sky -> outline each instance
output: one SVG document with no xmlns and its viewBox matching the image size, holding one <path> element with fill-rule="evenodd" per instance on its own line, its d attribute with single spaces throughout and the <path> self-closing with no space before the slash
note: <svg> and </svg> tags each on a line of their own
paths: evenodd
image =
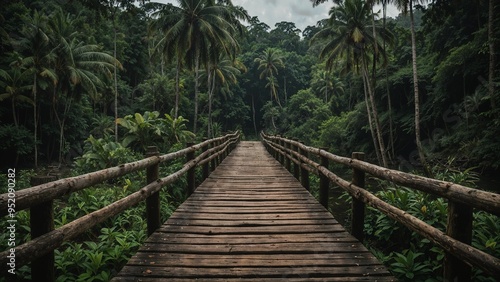
<svg viewBox="0 0 500 282">
<path fill-rule="evenodd" d="M 236 5 L 241 6 L 246 9 L 250 16 L 257 16 L 261 22 L 263 22 L 270 26 L 271 29 L 274 29 L 276 23 L 283 21 L 293 22 L 302 32 L 307 26 L 314 26 L 319 20 L 328 18 L 328 12 L 332 5 L 333 5 L 331 1 L 319 5 L 313 8 L 311 1 L 307 0 L 233 0 L 233 4 Z M 387 17 L 396 17 L 398 14 L 397 10 L 393 7 L 388 7 Z M 176 0 L 151 0 L 151 2 L 170 3 L 176 4 Z"/>
</svg>

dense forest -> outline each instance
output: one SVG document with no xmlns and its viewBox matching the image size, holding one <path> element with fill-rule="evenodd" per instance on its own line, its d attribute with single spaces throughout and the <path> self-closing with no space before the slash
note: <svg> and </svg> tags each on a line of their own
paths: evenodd
<svg viewBox="0 0 500 282">
<path fill-rule="evenodd" d="M 461 183 L 474 186 L 479 174 L 494 176 L 500 170 L 500 65 L 498 57 L 500 30 L 500 4 L 493 0 L 375 1 L 355 0 L 335 1 L 326 18 L 300 31 L 293 22 L 280 22 L 271 27 L 229 0 L 178 0 L 176 4 L 161 4 L 146 0 L 2 0 L 0 12 L 0 149 L 2 168 L 30 169 L 33 174 L 49 166 L 68 168 L 75 174 L 98 170 L 141 158 L 147 146 L 157 145 L 162 153 L 171 151 L 190 141 L 197 141 L 241 129 L 246 139 L 258 139 L 260 131 L 298 139 L 308 145 L 326 148 L 337 155 L 348 156 L 355 151 L 366 152 L 368 161 L 384 166 L 449 180 L 444 172 L 465 176 Z M 393 223 L 372 215 L 373 224 L 367 232 L 391 242 L 397 236 L 402 239 L 406 233 L 391 232 Z M 61 251 L 59 269 L 67 269 L 60 278 L 75 282 L 78 264 L 67 266 L 65 256 L 76 256 L 76 251 Z M 483 238 L 492 253 L 498 254 L 500 248 L 495 248 L 500 227 L 497 216 L 484 219 L 496 226 Z M 389 249 L 400 253 L 385 256 L 388 264 L 401 257 L 416 262 L 420 255 L 409 248 Z M 426 277 L 439 270 L 439 263 L 422 263 L 423 267 L 414 262 L 415 273 Z M 180 192 L 166 199 L 167 210 L 172 210 L 171 202 L 183 202 Z M 396 18 L 385 17 L 388 4 L 394 5 L 400 13 Z M 108 264 L 94 271 L 105 269 L 101 282 L 113 274 Z M 325 10 L 325 0 L 311 0 L 308 4 Z M 111 202 L 102 191 L 97 201 L 86 196 L 92 202 Z M 433 258 L 441 255 L 422 240 L 428 250 Z M 123 178 L 124 192 L 135 184 Z M 146 235 L 137 230 L 135 242 L 141 242 Z M 127 258 L 123 255 L 114 267 L 118 269 Z M 424 213 L 428 204 L 415 210 Z M 130 253 L 138 244 L 126 247 Z M 420 197 L 407 191 L 407 197 Z M 75 198 L 73 204 L 78 205 L 81 198 Z M 409 272 L 400 268 L 403 277 Z M 87 249 L 97 247 L 89 243 Z"/>
<path fill-rule="evenodd" d="M 383 11 L 372 9 L 370 1 L 341 1 L 330 10 L 331 17 L 301 31 L 291 22 L 279 22 L 272 28 L 229 1 L 206 2 L 222 8 L 215 11 L 198 6 L 200 16 L 215 21 L 190 27 L 189 21 L 199 24 L 196 18 L 186 18 L 192 7 L 180 0 L 179 6 L 142 1 L 122 0 L 108 1 L 4 1 L 2 12 L 0 126 L 2 165 L 30 167 L 53 163 L 70 164 L 73 158 L 82 155 L 88 136 L 138 147 L 164 139 L 168 130 L 159 127 L 157 120 L 165 117 L 182 124 L 199 138 L 241 128 L 247 137 L 256 136 L 262 130 L 298 139 L 308 144 L 325 147 L 340 155 L 349 155 L 351 151 L 365 151 L 380 165 L 409 169 L 418 164 L 451 162 L 455 165 L 493 170 L 500 167 L 498 95 L 498 18 L 493 1 L 393 1 L 402 13 L 396 18 L 385 18 Z M 159 112 L 145 121 L 145 125 L 124 122 L 125 116 Z M 134 126 L 149 130 L 148 136 L 133 140 Z M 214 34 L 207 35 L 206 29 L 213 29 Z M 220 19 L 224 25 L 214 29 Z"/>
</svg>

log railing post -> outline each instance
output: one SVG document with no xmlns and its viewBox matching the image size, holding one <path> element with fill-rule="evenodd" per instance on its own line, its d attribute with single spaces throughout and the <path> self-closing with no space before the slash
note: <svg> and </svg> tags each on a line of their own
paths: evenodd
<svg viewBox="0 0 500 282">
<path fill-rule="evenodd" d="M 279 161 L 279 155 L 278 151 L 274 148 L 270 147 L 273 153 L 273 156 L 275 160 Z M 270 137 L 269 141 L 270 140 L 273 144 L 276 148 L 277 142 L 277 141 L 275 137 L 273 136 L 274 137 Z"/>
<path fill-rule="evenodd" d="M 210 170 L 213 171 L 215 170 L 217 166 L 216 161 L 215 157 L 214 159 L 213 157 L 210 162 Z M 217 146 L 215 141 L 213 141 L 210 143 L 210 147 L 212 148 L 215 148 Z"/>
<path fill-rule="evenodd" d="M 207 162 L 203 165 L 202 169 L 203 179 L 203 181 L 207 179 L 209 176 L 210 172 L 209 163 Z M 202 147 L 202 151 L 205 152 L 208 150 L 208 144 Z M 205 142 L 207 139 L 202 140 Z M 208 155 L 207 157 L 209 157 Z"/>
<path fill-rule="evenodd" d="M 300 171 L 301 177 L 301 183 L 304 188 L 309 191 L 310 189 L 309 175 L 309 171 L 305 168 L 301 166 Z M 299 149 L 300 154 L 304 156 L 305 158 L 309 158 L 309 153 L 305 150 Z M 305 165 L 305 163 L 302 163 L 302 165 Z"/>
<path fill-rule="evenodd" d="M 281 162 L 283 167 L 286 167 L 286 144 L 284 140 L 283 139 L 280 141 L 280 145 L 284 148 L 282 150 L 283 154 L 281 156 L 282 160 Z M 284 138 L 283 136 L 282 138 Z"/>
<path fill-rule="evenodd" d="M 189 197 L 194 191 L 195 189 L 195 168 L 197 167 L 193 167 L 189 169 L 187 173 L 187 193 Z M 186 163 L 190 162 L 191 161 L 195 158 L 195 151 L 193 151 L 186 154 Z M 194 145 L 194 143 L 187 143 L 187 147 L 190 147 Z"/>
<path fill-rule="evenodd" d="M 319 196 L 319 200 L 320 204 L 324 206 L 327 210 L 328 209 L 329 187 L 330 182 L 328 178 L 324 174 L 320 173 L 320 177 Z M 328 169 L 329 165 L 329 159 L 323 156 L 320 156 L 320 165 Z M 322 150 L 326 150 L 325 148 L 321 148 Z"/>
<path fill-rule="evenodd" d="M 222 163 L 226 156 L 226 152 L 227 152 L 223 146 L 222 149 L 221 147 L 222 152 L 220 156 L 220 163 L 218 164 Z M 225 139 L 221 140 L 221 145 L 225 143 L 227 140 L 227 138 L 223 138 Z"/>
<path fill-rule="evenodd" d="M 160 191 L 157 191 L 149 196 L 146 200 L 147 227 L 148 231 L 148 237 L 152 234 L 161 226 L 160 207 Z M 146 169 L 146 176 L 147 174 L 146 184 L 149 184 L 155 181 L 159 178 L 159 164 L 157 164 L 150 166 Z M 158 156 L 159 154 L 157 146 L 151 146 L 147 148 L 146 157 Z"/>
<path fill-rule="evenodd" d="M 448 210 L 447 235 L 469 245 L 471 244 L 472 236 L 473 208 L 467 205 L 450 201 L 448 202 Z M 444 259 L 443 273 L 444 281 L 463 282 L 471 282 L 472 270 L 470 266 L 456 257 L 446 252 Z"/>
<path fill-rule="evenodd" d="M 288 151 L 291 150 L 291 143 L 287 142 L 289 141 L 284 141 L 285 153 L 285 166 L 287 170 L 291 173 L 291 153 Z"/>
<path fill-rule="evenodd" d="M 224 148 L 221 149 L 223 150 L 221 156 L 220 154 L 221 158 L 221 162 L 226 158 L 227 154 L 227 150 Z M 226 136 L 221 142 L 221 144 L 224 144 L 228 139 Z"/>
<path fill-rule="evenodd" d="M 279 138 L 279 134 L 275 140 L 277 146 L 277 158 L 276 158 L 281 165 L 282 161 L 282 157 L 280 151 L 278 151 L 278 150 L 282 150 L 278 147 L 282 144 L 281 143 L 280 139 L 277 138 Z"/>
<path fill-rule="evenodd" d="M 216 166 L 219 166 L 222 160 L 221 154 L 219 154 L 216 158 Z M 217 141 L 216 142 L 216 146 L 219 146 L 223 143 L 221 142 L 223 141 L 219 140 Z M 220 147 L 219 150 L 220 152 Z"/>
<path fill-rule="evenodd" d="M 278 146 L 280 143 L 280 141 L 278 139 L 274 138 L 273 140 L 275 148 L 275 152 L 274 150 L 275 155 L 275 159 L 279 162 L 281 162 L 281 158 Z"/>
<path fill-rule="evenodd" d="M 299 164 L 294 162 L 293 174 L 296 179 L 299 180 L 300 180 L 300 175 Z M 298 146 L 294 145 L 291 145 L 291 147 L 292 151 L 298 153 L 299 151 L 299 150 Z M 294 139 L 294 141 L 299 141 L 295 139 Z"/>
<path fill-rule="evenodd" d="M 363 230 L 364 226 L 365 206 L 363 202 L 359 200 L 352 196 L 352 207 L 351 230 L 351 234 L 361 242 L 363 241 L 364 234 Z M 353 168 L 352 173 L 353 173 L 352 178 L 352 183 L 360 188 L 364 188 L 365 184 L 365 172 L 359 169 Z M 360 152 L 352 152 L 352 158 L 359 160 L 364 160 L 364 153 Z"/>
<path fill-rule="evenodd" d="M 31 238 L 34 239 L 54 230 L 54 223 L 53 200 L 52 200 L 30 207 L 30 220 Z M 54 251 L 52 250 L 47 254 L 39 258 L 32 261 L 31 266 L 31 271 L 32 281 L 45 281 L 50 282 L 55 281 L 54 262 L 55 262 L 54 255 Z M 48 176 L 36 176 L 31 179 L 30 184 L 34 186 L 57 180 L 57 176 L 50 175 Z"/>
</svg>

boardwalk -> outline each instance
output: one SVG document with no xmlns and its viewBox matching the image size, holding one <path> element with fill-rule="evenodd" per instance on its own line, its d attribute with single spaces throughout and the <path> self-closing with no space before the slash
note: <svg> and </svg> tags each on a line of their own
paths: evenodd
<svg viewBox="0 0 500 282">
<path fill-rule="evenodd" d="M 345 231 L 341 225 L 304 189 L 296 179 L 268 154 L 260 142 L 241 142 L 238 146 L 196 191 L 187 201 L 183 203 L 160 229 L 152 235 L 112 281 L 157 281 L 163 279 L 170 281 L 191 281 L 197 279 L 201 281 L 262 281 L 266 280 L 281 281 L 395 281 L 385 267 L 360 243 Z"/>
</svg>

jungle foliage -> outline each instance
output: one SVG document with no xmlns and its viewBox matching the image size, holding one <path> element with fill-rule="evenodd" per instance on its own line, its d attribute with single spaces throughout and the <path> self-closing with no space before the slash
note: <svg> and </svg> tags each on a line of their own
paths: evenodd
<svg viewBox="0 0 500 282">
<path fill-rule="evenodd" d="M 371 1 L 355 0 L 335 1 L 328 18 L 300 31 L 293 22 L 278 22 L 272 28 L 229 0 L 180 0 L 175 4 L 164 5 L 144 0 L 72 0 L 5 0 L 0 11 L 0 128 L 2 167 L 31 168 L 20 176 L 18 189 L 29 187 L 28 178 L 48 165 L 68 167 L 71 175 L 109 167 L 141 158 L 148 146 L 157 145 L 162 153 L 180 149 L 188 142 L 239 129 L 249 138 L 257 140 L 260 130 L 298 139 L 315 147 L 325 147 L 335 154 L 348 156 L 354 151 L 365 151 L 368 161 L 407 171 L 423 170 L 430 177 L 457 177 L 453 181 L 470 180 L 470 174 L 460 175 L 457 171 L 472 167 L 476 171 L 495 173 L 500 169 L 500 64 L 497 56 L 500 43 L 500 5 L 493 0 L 471 1 Z M 143 208 L 137 207 L 59 249 L 55 261 L 62 281 L 108 281 L 144 239 Z M 390 243 L 406 234 L 384 218 L 370 213 L 370 233 L 374 249 L 402 279 L 414 280 L 439 272 L 441 253 L 422 240 L 403 242 L 397 248 Z M 57 226 L 98 208 L 95 203 L 106 204 L 140 187 L 144 177 L 140 173 L 129 178 L 117 179 L 113 189 L 106 185 L 62 199 L 56 212 Z M 379 191 L 380 197 L 408 209 L 439 226 L 445 203 L 396 187 Z M 497 254 L 498 219 L 477 213 L 478 233 L 473 243 Z M 162 201 L 165 219 L 184 198 L 183 182 L 165 192 Z M 386 18 L 370 5 L 375 2 L 394 3 L 402 13 L 395 18 Z M 20 212 L 18 219 L 25 230 L 19 241 L 28 240 L 28 214 Z M 193 6 L 204 24 L 186 16 Z M 173 163 L 161 168 L 165 174 L 174 171 L 181 164 Z M 324 0 L 311 1 L 318 9 L 325 9 Z"/>
</svg>

